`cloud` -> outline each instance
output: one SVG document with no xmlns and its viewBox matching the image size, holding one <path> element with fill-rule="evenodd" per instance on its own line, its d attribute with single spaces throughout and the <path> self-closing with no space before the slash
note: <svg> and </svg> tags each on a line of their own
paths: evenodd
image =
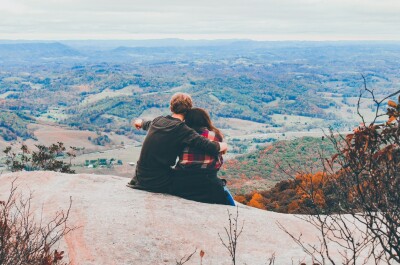
<svg viewBox="0 0 400 265">
<path fill-rule="evenodd" d="M 395 39 L 400 39 L 400 1 L 394 0 L 242 0 L 204 0 L 200 1 L 186 0 L 64 0 L 0 0 L 0 38 L 66 39 L 95 38 L 137 38 L 148 36 L 192 38 L 198 36 L 212 38 L 247 37 L 258 39 Z"/>
<path fill-rule="evenodd" d="M 21 3 L 16 2 L 12 0 L 2 0 L 0 4 L 0 14 L 12 15 L 19 14 L 23 13 L 27 11 L 27 7 Z"/>
</svg>

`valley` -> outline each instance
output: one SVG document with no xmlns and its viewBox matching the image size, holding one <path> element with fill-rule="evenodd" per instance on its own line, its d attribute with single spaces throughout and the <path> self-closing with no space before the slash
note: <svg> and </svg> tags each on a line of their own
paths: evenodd
<svg viewBox="0 0 400 265">
<path fill-rule="evenodd" d="M 247 177 L 239 182 L 240 174 L 235 171 L 231 161 L 252 164 L 250 157 L 258 156 L 264 150 L 288 143 L 301 145 L 313 140 L 301 137 L 312 136 L 319 140 L 330 129 L 340 132 L 352 131 L 361 121 L 357 111 L 368 121 L 375 115 L 375 106 L 371 99 L 362 96 L 358 104 L 359 92 L 364 85 L 363 74 L 367 86 L 374 90 L 377 97 L 388 94 L 399 89 L 400 63 L 400 42 L 273 42 L 239 41 L 204 43 L 166 40 L 161 46 L 150 42 L 146 44 L 126 41 L 109 43 L 100 41 L 90 42 L 89 47 L 78 41 L 37 43 L 0 43 L 0 148 L 12 145 L 16 148 L 25 142 L 31 149 L 38 143 L 48 145 L 59 141 L 78 148 L 73 168 L 78 172 L 132 177 L 145 133 L 132 129 L 130 122 L 133 118 L 141 117 L 149 119 L 168 113 L 169 97 L 178 90 L 192 95 L 196 106 L 208 109 L 216 126 L 221 129 L 231 147 L 226 157 L 226 167 L 221 173 L 231 177 L 236 190 L 246 191 L 257 186 L 269 187 L 284 177 L 272 172 L 275 165 L 264 162 L 268 157 L 257 163 L 266 164 L 263 172 L 254 173 L 254 169 L 240 169 Z M 289 155 L 301 158 L 302 152 Z"/>
</svg>

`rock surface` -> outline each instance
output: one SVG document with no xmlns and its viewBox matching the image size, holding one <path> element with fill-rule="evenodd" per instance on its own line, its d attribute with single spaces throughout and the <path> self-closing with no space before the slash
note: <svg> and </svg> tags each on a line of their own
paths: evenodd
<svg viewBox="0 0 400 265">
<path fill-rule="evenodd" d="M 227 209 L 232 213 L 236 212 L 236 207 L 198 203 L 171 196 L 130 189 L 125 185 L 129 179 L 113 176 L 105 176 L 82 174 L 73 175 L 51 172 L 20 172 L 0 176 L 0 199 L 4 199 L 9 194 L 11 182 L 15 179 L 19 191 L 26 195 L 33 191 L 33 206 L 36 212 L 40 212 L 43 206 L 45 217 L 50 218 L 59 210 L 68 208 L 70 196 L 73 202 L 68 225 L 81 227 L 66 236 L 58 249 L 65 250 L 72 265 L 153 264 L 174 264 L 184 256 L 198 250 L 191 260 L 185 264 L 200 264 L 199 250 L 203 250 L 205 254 L 202 265 L 216 265 L 231 264 L 229 254 L 220 241 L 218 233 L 225 239 L 224 227 L 228 226 Z M 267 260 L 275 252 L 276 264 L 295 264 L 307 256 L 293 241 L 289 236 L 278 227 L 277 222 L 279 222 L 291 231 L 311 240 L 315 240 L 316 232 L 312 227 L 292 215 L 280 214 L 239 205 L 239 221 L 244 221 L 244 228 L 238 242 L 238 264 L 268 264 Z"/>
</svg>

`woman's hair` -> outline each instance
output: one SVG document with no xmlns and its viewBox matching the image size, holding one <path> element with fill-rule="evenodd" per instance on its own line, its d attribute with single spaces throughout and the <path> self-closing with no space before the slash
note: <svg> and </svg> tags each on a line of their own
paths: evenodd
<svg viewBox="0 0 400 265">
<path fill-rule="evenodd" d="M 213 131 L 216 135 L 222 139 L 223 135 L 220 130 L 216 128 L 213 124 L 207 111 L 203 109 L 199 108 L 193 108 L 188 111 L 187 112 L 185 116 L 185 123 L 190 127 L 196 130 L 199 130 L 200 128 L 204 128 L 204 127 L 211 131 Z"/>
<path fill-rule="evenodd" d="M 177 114 L 181 114 L 185 115 L 187 111 L 191 109 L 193 104 L 192 101 L 192 99 L 190 95 L 185 93 L 176 93 L 171 97 L 170 104 L 170 109 L 173 113 Z"/>
</svg>

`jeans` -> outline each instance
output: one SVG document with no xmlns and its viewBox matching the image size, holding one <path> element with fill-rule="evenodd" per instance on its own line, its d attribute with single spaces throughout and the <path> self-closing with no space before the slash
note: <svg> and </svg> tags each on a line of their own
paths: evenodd
<svg viewBox="0 0 400 265">
<path fill-rule="evenodd" d="M 224 186 L 224 190 L 226 194 L 227 200 L 229 203 L 229 205 L 234 206 L 235 206 L 235 202 L 229 190 L 226 186 Z"/>
</svg>

